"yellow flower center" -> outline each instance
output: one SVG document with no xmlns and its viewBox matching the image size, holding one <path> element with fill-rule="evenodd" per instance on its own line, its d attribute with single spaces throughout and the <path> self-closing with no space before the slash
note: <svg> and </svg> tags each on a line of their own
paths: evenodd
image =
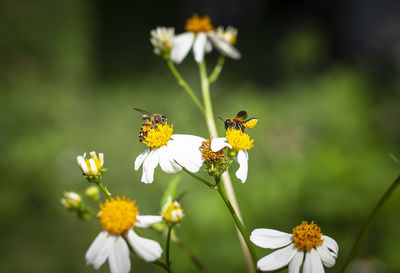
<svg viewBox="0 0 400 273">
<path fill-rule="evenodd" d="M 197 33 L 198 32 L 203 32 L 215 30 L 211 23 L 210 17 L 209 16 L 205 16 L 202 18 L 201 18 L 196 14 L 194 14 L 191 18 L 187 19 L 185 27 L 185 30 L 188 31 Z"/>
<path fill-rule="evenodd" d="M 94 160 L 97 170 L 93 170 L 91 167 L 90 163 L 90 159 L 86 159 L 85 161 L 89 171 L 89 175 L 94 175 L 98 174 L 98 173 L 102 168 L 100 160 L 101 159 L 95 158 L 92 159 Z"/>
<path fill-rule="evenodd" d="M 222 148 L 222 149 L 216 152 L 212 151 L 210 145 L 211 145 L 211 141 L 210 139 L 206 139 L 208 140 L 202 142 L 202 144 L 199 148 L 202 154 L 202 159 L 206 161 L 223 160 L 221 159 L 228 160 L 228 158 L 224 156 L 224 150 L 227 148 Z"/>
<path fill-rule="evenodd" d="M 173 123 L 169 126 L 166 121 L 164 125 L 158 124 L 156 128 L 149 131 L 143 142 L 144 143 L 149 147 L 152 148 L 158 148 L 163 146 L 166 145 L 169 140 L 170 140 L 173 133 Z"/>
<path fill-rule="evenodd" d="M 254 146 L 253 144 L 254 140 L 250 140 L 250 136 L 240 130 L 234 129 L 232 129 L 232 130 L 228 128 L 226 132 L 226 136 L 227 140 L 234 150 L 247 150 Z"/>
<path fill-rule="evenodd" d="M 129 230 L 135 224 L 136 218 L 138 214 L 137 208 L 135 205 L 135 201 L 131 201 L 123 196 L 123 198 L 118 197 L 117 195 L 116 199 L 112 198 L 109 200 L 107 199 L 104 205 L 100 205 L 100 212 L 98 216 L 103 227 L 111 234 L 117 234 L 119 235 Z"/>
<path fill-rule="evenodd" d="M 309 225 L 307 221 L 303 221 L 302 224 L 297 226 L 298 227 L 293 228 L 293 239 L 295 247 L 301 250 L 305 250 L 309 251 L 313 248 L 323 243 L 323 239 L 321 239 L 322 235 L 320 227 L 316 225 L 313 221 Z"/>
<path fill-rule="evenodd" d="M 179 203 L 175 202 L 169 202 L 165 208 L 164 207 L 163 217 L 166 221 L 172 223 L 176 223 L 180 221 L 183 217 L 183 211 Z"/>
</svg>

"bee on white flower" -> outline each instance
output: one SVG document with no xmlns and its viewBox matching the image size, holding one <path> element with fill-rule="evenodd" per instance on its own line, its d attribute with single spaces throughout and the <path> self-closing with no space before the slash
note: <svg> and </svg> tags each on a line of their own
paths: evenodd
<svg viewBox="0 0 400 273">
<path fill-rule="evenodd" d="M 209 16 L 205 16 L 201 18 L 195 14 L 186 21 L 185 28 L 186 32 L 175 36 L 174 45 L 171 51 L 171 60 L 177 63 L 181 63 L 192 47 L 196 62 L 201 63 L 206 52 L 210 52 L 213 46 L 223 55 L 235 59 L 239 59 L 241 56 L 240 52 L 228 41 L 222 36 L 216 33 Z"/>
</svg>

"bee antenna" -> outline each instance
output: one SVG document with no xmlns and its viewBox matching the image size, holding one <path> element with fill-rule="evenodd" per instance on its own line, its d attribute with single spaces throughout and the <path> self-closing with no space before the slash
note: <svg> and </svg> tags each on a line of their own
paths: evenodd
<svg viewBox="0 0 400 273">
<path fill-rule="evenodd" d="M 217 118 L 221 119 L 219 120 L 226 121 L 220 117 Z"/>
</svg>

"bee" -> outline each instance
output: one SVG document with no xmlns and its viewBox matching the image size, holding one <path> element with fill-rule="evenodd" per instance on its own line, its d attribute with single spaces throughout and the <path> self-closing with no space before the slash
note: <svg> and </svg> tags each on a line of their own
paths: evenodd
<svg viewBox="0 0 400 273">
<path fill-rule="evenodd" d="M 140 129 L 139 136 L 139 141 L 142 142 L 146 137 L 149 131 L 156 128 L 158 124 L 164 125 L 167 121 L 167 117 L 163 115 L 157 114 L 152 114 L 146 111 L 137 108 L 133 108 L 137 111 L 140 112 L 144 121 Z"/>
<path fill-rule="evenodd" d="M 236 116 L 235 118 L 231 118 L 227 119 L 224 121 L 226 130 L 229 129 L 233 130 L 234 129 L 241 130 L 243 133 L 245 129 L 250 129 L 254 128 L 257 124 L 259 119 L 255 118 L 251 118 L 247 119 L 247 112 L 245 111 L 240 111 Z"/>
</svg>

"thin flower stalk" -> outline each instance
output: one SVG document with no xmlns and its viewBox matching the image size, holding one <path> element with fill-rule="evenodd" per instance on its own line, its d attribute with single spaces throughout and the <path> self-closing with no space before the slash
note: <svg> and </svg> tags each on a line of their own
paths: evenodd
<svg viewBox="0 0 400 273">
<path fill-rule="evenodd" d="M 215 123 L 215 119 L 213 114 L 211 98 L 209 85 L 210 83 L 207 74 L 205 60 L 199 63 L 202 93 L 203 95 L 203 101 L 205 108 L 205 116 L 207 125 L 211 138 L 215 138 L 219 136 L 218 135 Z M 232 185 L 230 177 L 228 172 L 222 173 L 222 181 L 227 193 L 227 199 L 232 205 L 240 223 L 243 224 L 239 208 Z M 246 238 L 242 238 L 240 230 L 238 230 L 238 236 L 239 236 L 242 249 L 243 250 L 249 272 L 255 272 L 254 261 L 250 258 L 254 256 L 250 252 L 248 245 L 246 242 Z"/>
<path fill-rule="evenodd" d="M 175 77 L 179 85 L 183 87 L 183 88 L 196 105 L 202 113 L 204 115 L 205 115 L 205 111 L 204 107 L 193 91 L 191 87 L 189 85 L 183 78 L 178 71 L 172 61 L 168 60 L 167 59 L 167 64 L 170 70 Z"/>
<path fill-rule="evenodd" d="M 168 231 L 166 243 L 166 264 L 168 265 L 169 269 L 171 269 L 170 252 L 170 245 L 172 229 L 173 229 L 173 224 L 170 224 L 168 227 Z"/>
<path fill-rule="evenodd" d="M 223 68 L 225 61 L 225 56 L 221 55 L 220 55 L 218 59 L 217 63 L 214 69 L 208 78 L 208 80 L 210 84 L 216 81 L 218 78 Z"/>
<path fill-rule="evenodd" d="M 339 273 L 344 273 L 346 270 L 351 261 L 353 260 L 357 253 L 361 244 L 365 237 L 377 214 L 389 198 L 400 183 L 400 176 L 398 176 L 388 189 L 386 191 L 377 204 L 373 210 L 366 223 L 355 241 L 352 248 L 343 265 Z"/>
</svg>

